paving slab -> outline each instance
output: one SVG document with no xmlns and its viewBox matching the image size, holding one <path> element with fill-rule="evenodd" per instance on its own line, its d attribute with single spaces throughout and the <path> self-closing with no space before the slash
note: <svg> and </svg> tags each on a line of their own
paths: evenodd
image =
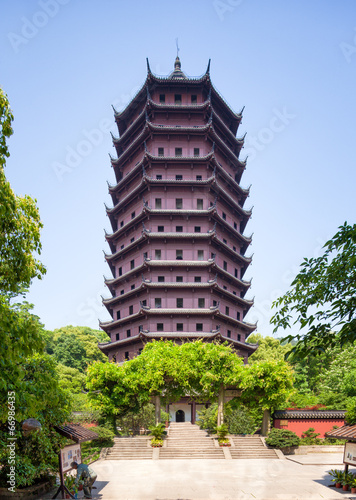
<svg viewBox="0 0 356 500">
<path fill-rule="evenodd" d="M 344 468 L 343 459 L 343 453 L 311 453 L 306 455 L 288 455 L 285 457 L 286 459 L 302 465 L 328 465 L 332 466 L 331 468 Z"/>
<path fill-rule="evenodd" d="M 98 479 L 94 485 L 98 487 L 93 492 L 93 498 L 100 500 L 323 500 L 356 499 L 356 495 L 328 486 L 332 483 L 327 472 L 334 467 L 327 464 L 312 465 L 306 463 L 302 464 L 289 460 L 267 460 L 263 459 L 235 460 L 214 460 L 195 459 L 191 460 L 119 460 L 101 460 L 92 464 L 92 468 L 97 472 Z M 51 494 L 38 498 L 49 499 Z M 83 498 L 83 493 L 79 492 L 78 499 Z M 342 468 L 337 459 L 335 466 Z"/>
</svg>

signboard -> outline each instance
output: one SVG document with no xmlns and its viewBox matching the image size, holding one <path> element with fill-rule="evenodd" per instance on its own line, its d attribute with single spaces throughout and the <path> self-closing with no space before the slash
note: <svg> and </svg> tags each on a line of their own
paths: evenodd
<svg viewBox="0 0 356 500">
<path fill-rule="evenodd" d="M 74 461 L 78 463 L 78 464 L 81 463 L 81 448 L 79 443 L 73 445 L 67 446 L 62 449 L 61 450 L 61 460 L 63 473 L 67 472 L 72 469 L 71 464 Z"/>
<path fill-rule="evenodd" d="M 235 397 L 237 397 L 241 395 L 241 390 L 234 390 L 228 389 L 224 391 L 224 395 L 226 399 L 231 399 Z"/>
<path fill-rule="evenodd" d="M 356 466 L 356 443 L 352 442 L 349 442 L 345 443 L 344 455 L 343 462 L 350 465 Z"/>
</svg>

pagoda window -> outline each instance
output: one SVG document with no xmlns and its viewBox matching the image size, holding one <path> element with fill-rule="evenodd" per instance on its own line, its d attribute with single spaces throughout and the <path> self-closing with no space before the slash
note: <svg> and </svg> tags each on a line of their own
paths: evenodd
<svg viewBox="0 0 356 500">
<path fill-rule="evenodd" d="M 236 248 L 237 247 L 233 246 L 233 249 L 236 253 Z"/>
<path fill-rule="evenodd" d="M 229 330 L 227 330 L 227 337 L 230 338 L 231 338 L 231 331 Z"/>
<path fill-rule="evenodd" d="M 163 147 L 159 147 L 158 150 L 158 156 L 164 156 L 164 149 Z"/>
<path fill-rule="evenodd" d="M 194 157 L 199 157 L 200 155 L 200 149 L 198 148 L 194 148 Z"/>
<path fill-rule="evenodd" d="M 240 320 L 240 312 L 237 312 L 237 320 L 241 321 Z"/>
<path fill-rule="evenodd" d="M 162 207 L 162 199 L 160 198 L 156 198 L 155 201 L 155 208 L 157 209 L 161 209 Z"/>
<path fill-rule="evenodd" d="M 202 179 L 202 175 L 196 175 L 196 179 L 197 181 L 201 181 Z"/>
<path fill-rule="evenodd" d="M 217 301 L 215 300 L 213 300 L 213 307 L 217 307 Z"/>
<path fill-rule="evenodd" d="M 120 250 L 124 249 L 124 245 L 125 244 L 121 245 L 120 249 L 122 249 Z"/>
<path fill-rule="evenodd" d="M 226 213 L 222 212 L 222 216 L 223 220 L 226 220 Z"/>
<path fill-rule="evenodd" d="M 132 239 L 131 237 L 130 243 L 133 243 L 135 239 L 134 236 Z"/>
<path fill-rule="evenodd" d="M 176 147 L 175 150 L 175 156 L 177 157 L 181 157 L 182 155 L 182 148 L 180 147 Z"/>
<path fill-rule="evenodd" d="M 199 283 L 201 283 L 201 277 L 199 276 L 195 276 L 194 278 L 194 282 Z"/>
<path fill-rule="evenodd" d="M 222 289 L 227 290 L 227 287 L 225 286 L 222 287 L 224 288 Z"/>
<path fill-rule="evenodd" d="M 183 276 L 176 276 L 176 282 L 183 282 Z"/>
<path fill-rule="evenodd" d="M 183 323 L 177 323 L 176 327 L 176 331 L 178 332 L 182 332 L 183 330 Z"/>
<path fill-rule="evenodd" d="M 122 312 L 118 311 L 116 313 L 116 318 L 117 320 L 121 319 L 121 313 Z"/>
<path fill-rule="evenodd" d="M 198 256 L 198 260 L 202 260 L 200 261 L 204 260 L 204 250 L 198 250 L 197 254 Z"/>
<path fill-rule="evenodd" d="M 119 274 L 120 277 L 122 274 L 122 268 L 121 266 L 118 270 Z"/>
<path fill-rule="evenodd" d="M 115 335 L 116 341 L 120 340 L 120 334 L 118 333 L 116 333 L 116 337 Z"/>
<path fill-rule="evenodd" d="M 139 325 L 138 327 L 138 331 L 140 334 L 143 330 L 143 325 Z"/>
<path fill-rule="evenodd" d="M 225 261 L 223 261 L 223 268 L 226 272 L 227 270 L 227 262 Z"/>
<path fill-rule="evenodd" d="M 129 315 L 132 315 L 133 313 L 133 305 L 130 305 L 129 308 Z"/>
<path fill-rule="evenodd" d="M 238 270 L 239 269 L 235 268 L 234 273 L 235 278 L 238 278 Z"/>
<path fill-rule="evenodd" d="M 191 95 L 191 103 L 193 104 L 197 104 L 197 95 Z"/>
<path fill-rule="evenodd" d="M 132 220 L 135 216 L 135 212 L 132 212 L 131 214 L 131 218 Z"/>
<path fill-rule="evenodd" d="M 162 180 L 162 175 L 161 174 L 157 174 L 156 177 L 157 180 Z"/>
<path fill-rule="evenodd" d="M 180 94 L 175 94 L 174 98 L 175 102 L 175 104 L 181 104 L 182 102 L 182 95 Z"/>
<path fill-rule="evenodd" d="M 211 253 L 211 259 L 213 259 L 217 256 L 216 255 L 215 253 Z"/>
<path fill-rule="evenodd" d="M 127 335 L 127 337 L 131 337 L 131 331 L 129 328 L 126 333 Z"/>
<path fill-rule="evenodd" d="M 238 230 L 237 229 L 237 224 L 238 223 L 234 222 L 234 229 Z"/>
<path fill-rule="evenodd" d="M 135 288 L 135 284 L 131 285 L 131 290 L 134 290 Z"/>
<path fill-rule="evenodd" d="M 225 308 L 225 314 L 228 315 L 229 315 L 229 308 L 227 305 Z"/>
<path fill-rule="evenodd" d="M 201 231 L 201 227 L 199 226 L 195 226 L 194 229 L 195 234 L 196 233 L 200 233 Z"/>
<path fill-rule="evenodd" d="M 141 354 L 143 350 L 143 348 L 139 348 L 138 353 L 138 355 L 142 355 Z"/>
<path fill-rule="evenodd" d="M 157 330 L 158 332 L 162 332 L 164 329 L 164 324 L 162 323 L 157 323 Z"/>
<path fill-rule="evenodd" d="M 183 298 L 177 298 L 176 301 L 176 307 L 179 308 L 183 308 Z"/>
<path fill-rule="evenodd" d="M 122 289 L 120 293 L 122 296 L 124 293 L 124 289 Z"/>
<path fill-rule="evenodd" d="M 165 282 L 165 276 L 158 276 L 158 282 Z"/>
<path fill-rule="evenodd" d="M 157 260 L 161 260 L 161 250 L 157 250 L 156 248 L 155 253 L 155 259 Z"/>
<path fill-rule="evenodd" d="M 159 97 L 159 102 L 163 104 L 164 102 L 165 104 L 165 94 L 160 94 Z"/>
<path fill-rule="evenodd" d="M 125 360 L 129 360 L 129 351 L 126 351 L 125 354 Z"/>
<path fill-rule="evenodd" d="M 160 298 L 155 298 L 155 308 L 161 308 L 162 306 L 162 299 Z"/>
<path fill-rule="evenodd" d="M 237 340 L 240 341 L 241 341 L 241 336 L 239 333 L 237 336 Z"/>
<path fill-rule="evenodd" d="M 164 232 L 164 226 L 158 226 L 158 232 Z"/>
<path fill-rule="evenodd" d="M 199 210 L 203 210 L 203 199 L 197 199 L 197 209 Z"/>
<path fill-rule="evenodd" d="M 124 221 L 121 221 L 120 223 L 120 227 L 123 227 L 124 223 Z"/>
<path fill-rule="evenodd" d="M 142 300 L 142 304 L 143 306 L 147 306 L 147 300 L 145 299 L 146 300 Z"/>
<path fill-rule="evenodd" d="M 183 180 L 183 175 L 177 174 L 175 177 L 176 180 Z"/>
<path fill-rule="evenodd" d="M 202 332 L 203 330 L 203 324 L 201 323 L 197 323 L 196 326 L 196 331 L 198 332 Z"/>
<path fill-rule="evenodd" d="M 236 291 L 234 289 L 233 293 L 236 297 Z"/>
<path fill-rule="evenodd" d="M 176 250 L 176 260 L 183 260 L 183 250 Z"/>
<path fill-rule="evenodd" d="M 112 357 L 112 360 L 115 364 L 116 362 L 116 355 L 115 353 Z"/>
<path fill-rule="evenodd" d="M 134 259 L 130 261 L 130 269 L 133 270 L 135 266 L 135 262 Z"/>
<path fill-rule="evenodd" d="M 227 240 L 225 239 L 223 239 L 223 243 L 227 244 Z"/>
<path fill-rule="evenodd" d="M 176 209 L 182 209 L 183 207 L 183 200 L 181 199 L 176 199 Z"/>
<path fill-rule="evenodd" d="M 143 258 L 146 259 L 148 258 L 148 253 L 146 252 L 143 253 Z"/>
<path fill-rule="evenodd" d="M 201 308 L 205 308 L 205 298 L 198 298 L 198 307 Z"/>
<path fill-rule="evenodd" d="M 183 231 L 183 226 L 176 226 L 176 232 L 182 233 Z"/>
</svg>

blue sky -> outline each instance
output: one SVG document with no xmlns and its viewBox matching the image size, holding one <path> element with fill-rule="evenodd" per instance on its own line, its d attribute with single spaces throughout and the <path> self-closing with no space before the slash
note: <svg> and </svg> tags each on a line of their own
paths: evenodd
<svg viewBox="0 0 356 500">
<path fill-rule="evenodd" d="M 298 2 L 251 0 L 203 0 L 172 2 L 157 0 L 128 2 L 108 0 L 19 0 L 15 2 L 2 0 L 0 4 L 0 84 L 7 93 L 15 116 L 14 135 L 9 142 L 11 156 L 7 164 L 7 175 L 16 194 L 28 194 L 37 199 L 43 223 L 41 259 L 48 269 L 44 279 L 33 283 L 27 299 L 35 305 L 34 310 L 49 330 L 69 324 L 98 327 L 98 319 L 109 319 L 99 296 L 107 296 L 102 275 L 111 276 L 101 250 L 109 251 L 104 238 L 104 228 L 111 232 L 103 203 L 111 204 L 105 180 L 115 181 L 107 153 L 114 153 L 109 130 L 116 132 L 111 104 L 122 110 L 146 79 L 146 56 L 154 73 L 165 76 L 172 71 L 176 53 L 175 40 L 178 36 L 183 71 L 192 76 L 202 75 L 211 57 L 211 76 L 214 84 L 235 111 L 245 106 L 244 116 L 238 135 L 248 134 L 241 157 L 250 156 L 241 185 L 253 187 L 245 207 L 254 206 L 253 216 L 246 229 L 246 234 L 254 233 L 253 243 L 248 253 L 255 253 L 247 277 L 254 277 L 250 297 L 255 297 L 255 306 L 246 319 L 252 322 L 258 321 L 258 331 L 264 335 L 272 333 L 270 303 L 287 289 L 303 258 L 319 255 L 322 244 L 333 235 L 344 221 L 355 223 L 356 67 L 356 5 L 354 1 L 304 0 Z"/>
</svg>

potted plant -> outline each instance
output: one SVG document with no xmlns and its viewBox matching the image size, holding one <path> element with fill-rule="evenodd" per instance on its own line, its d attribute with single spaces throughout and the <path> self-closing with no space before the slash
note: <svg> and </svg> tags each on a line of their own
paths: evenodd
<svg viewBox="0 0 356 500">
<path fill-rule="evenodd" d="M 351 480 L 350 481 L 349 485 L 351 489 L 351 493 L 356 493 L 356 474 L 351 475 L 353 476 Z"/>
<path fill-rule="evenodd" d="M 218 440 L 219 446 L 231 446 L 231 444 L 228 438 L 227 437 L 228 432 L 228 428 L 226 424 L 222 424 L 216 428 L 216 431 L 218 436 Z"/>
<path fill-rule="evenodd" d="M 343 491 L 347 491 L 349 490 L 349 486 L 353 479 L 353 474 L 351 473 L 344 473 L 343 480 L 342 478 L 341 484 L 342 482 L 342 487 Z"/>
<path fill-rule="evenodd" d="M 344 472 L 341 470 L 333 469 L 327 473 L 333 477 L 332 482 L 334 482 L 336 488 L 341 488 L 342 484 L 341 483 L 344 477 Z"/>
<path fill-rule="evenodd" d="M 167 434 L 167 432 L 165 429 L 165 424 L 161 423 L 157 424 L 159 425 L 149 427 L 150 433 L 149 435 L 152 436 L 151 442 L 151 446 L 154 447 L 162 447 L 163 445 L 163 436 Z"/>
</svg>

